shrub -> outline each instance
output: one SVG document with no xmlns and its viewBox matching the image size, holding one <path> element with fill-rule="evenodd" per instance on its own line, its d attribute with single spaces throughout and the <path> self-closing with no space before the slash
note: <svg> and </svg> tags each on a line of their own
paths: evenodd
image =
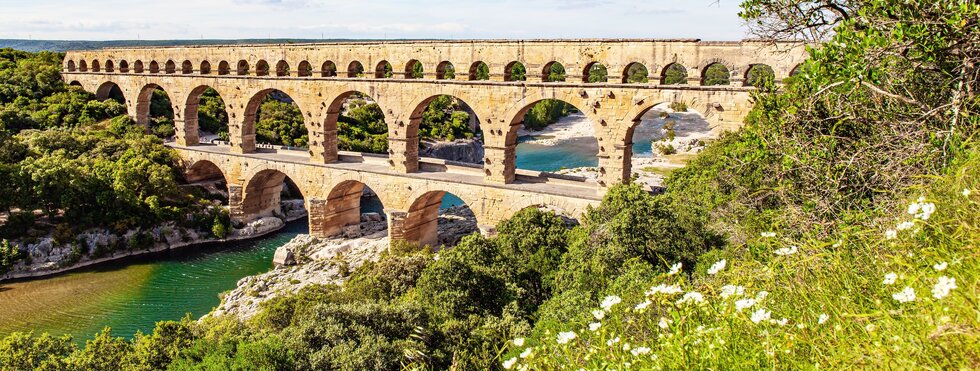
<svg viewBox="0 0 980 371">
<path fill-rule="evenodd" d="M 675 111 L 676 112 L 686 112 L 688 111 L 688 107 L 686 103 L 687 102 L 679 101 L 673 101 L 675 102 L 671 102 L 669 106 L 671 110 Z"/>
</svg>

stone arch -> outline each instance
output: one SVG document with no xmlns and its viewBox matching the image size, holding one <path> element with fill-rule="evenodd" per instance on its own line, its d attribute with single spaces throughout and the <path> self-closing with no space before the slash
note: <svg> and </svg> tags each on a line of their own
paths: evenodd
<svg viewBox="0 0 980 371">
<path fill-rule="evenodd" d="M 136 60 L 133 64 L 133 71 L 136 73 L 143 73 L 144 71 L 144 65 L 142 61 L 140 60 Z"/>
<path fill-rule="evenodd" d="M 524 64 L 519 61 L 512 61 L 505 66 L 504 73 L 504 81 L 525 81 L 527 77 L 526 76 L 526 69 L 524 66 Z"/>
<path fill-rule="evenodd" d="M 185 180 L 189 183 L 196 183 L 208 181 L 225 181 L 227 184 L 227 177 L 220 167 L 212 161 L 201 159 L 186 165 L 184 174 Z"/>
<path fill-rule="evenodd" d="M 789 77 L 793 77 L 801 73 L 803 64 L 801 63 L 796 65 L 792 68 L 788 74 Z"/>
<path fill-rule="evenodd" d="M 328 60 L 322 64 L 320 73 L 321 77 L 337 77 L 337 68 L 334 62 Z"/>
<path fill-rule="evenodd" d="M 619 181 L 627 179 L 631 174 L 632 160 L 635 155 L 634 147 L 641 143 L 650 144 L 649 140 L 637 140 L 635 135 L 637 130 L 647 113 L 656 110 L 667 110 L 673 102 L 679 101 L 688 102 L 688 112 L 680 115 L 696 115 L 701 117 L 693 122 L 678 122 L 686 129 L 693 128 L 689 125 L 701 125 L 701 131 L 712 131 L 714 124 L 712 123 L 710 106 L 692 90 L 690 94 L 675 94 L 669 97 L 646 99 L 643 104 L 636 105 L 624 114 L 624 126 L 615 128 L 613 136 L 617 142 L 612 144 L 620 155 L 622 153 L 622 174 L 617 171 L 616 176 L 623 175 L 623 179 L 615 179 Z M 670 121 L 684 120 L 672 115 Z M 621 144 L 623 152 L 618 151 Z"/>
<path fill-rule="evenodd" d="M 277 62 L 276 69 L 276 76 L 279 77 L 286 77 L 290 76 L 291 73 L 289 63 L 284 60 L 279 60 L 281 61 Z"/>
<path fill-rule="evenodd" d="M 590 62 L 584 67 L 582 75 L 584 83 L 604 83 L 608 81 L 608 70 L 602 63 L 598 62 Z"/>
<path fill-rule="evenodd" d="M 100 62 L 97 60 L 93 60 L 91 64 L 92 71 L 95 72 L 100 72 L 101 68 L 100 67 Z"/>
<path fill-rule="evenodd" d="M 376 66 L 374 74 L 374 78 L 389 78 L 393 76 L 393 70 L 391 64 L 386 60 L 382 60 Z"/>
<path fill-rule="evenodd" d="M 756 64 L 752 64 L 747 68 L 743 77 L 743 86 L 749 86 L 760 87 L 768 81 L 771 82 L 775 82 L 775 73 L 771 66 L 766 64 L 758 63 Z"/>
<path fill-rule="evenodd" d="M 368 186 L 361 181 L 348 179 L 339 182 L 331 188 L 325 200 L 310 200 L 310 228 L 316 235 L 326 237 L 342 234 L 344 227 L 360 224 L 362 211 L 362 199 L 364 195 L 364 191 Z"/>
<path fill-rule="evenodd" d="M 312 76 L 313 70 L 311 65 L 308 61 L 304 60 L 299 63 L 298 68 L 297 75 L 300 77 L 308 77 Z"/>
<path fill-rule="evenodd" d="M 318 147 L 322 149 L 323 153 L 313 153 L 313 158 L 323 158 L 325 162 L 331 162 L 336 161 L 338 154 L 340 145 L 338 135 L 340 117 L 345 106 L 345 102 L 350 98 L 356 95 L 364 96 L 378 104 L 377 100 L 373 97 L 363 92 L 354 90 L 350 90 L 337 95 L 332 99 L 327 107 L 322 130 L 322 145 Z M 310 132 L 311 144 L 311 151 L 314 147 L 313 138 L 318 137 L 312 133 L 313 128 Z M 382 115 L 384 111 L 382 108 Z"/>
<path fill-rule="evenodd" d="M 149 67 L 149 72 L 154 74 L 159 73 L 159 66 L 158 62 L 154 60 L 155 61 L 151 61 Z"/>
<path fill-rule="evenodd" d="M 550 61 L 543 66 L 541 78 L 543 82 L 562 82 L 566 80 L 566 71 L 562 63 L 555 61 Z"/>
<path fill-rule="evenodd" d="M 236 71 L 237 75 L 241 76 L 248 75 L 250 67 L 248 61 L 244 60 L 240 60 L 237 64 L 237 69 Z"/>
<path fill-rule="evenodd" d="M 639 62 L 631 62 L 623 69 L 622 80 L 623 83 L 649 83 L 649 71 L 645 65 Z"/>
<path fill-rule="evenodd" d="M 67 70 L 70 72 L 75 72 L 77 68 L 74 60 L 68 60 L 66 66 Z"/>
<path fill-rule="evenodd" d="M 202 96 L 209 88 L 216 91 L 220 97 L 224 98 L 220 91 L 208 85 L 200 85 L 191 90 L 184 103 L 184 107 L 182 111 L 184 120 L 182 128 L 177 128 L 179 133 L 183 133 L 183 141 L 182 145 L 189 146 L 199 144 L 199 133 L 200 128 L 199 115 L 199 106 Z"/>
<path fill-rule="evenodd" d="M 446 190 L 428 190 L 411 198 L 412 202 L 404 215 L 395 216 L 401 220 L 392 220 L 392 228 L 389 232 L 391 239 L 411 242 L 422 246 L 426 245 L 436 247 L 442 245 L 438 230 L 439 213 L 445 196 L 451 194 L 462 200 L 468 208 L 474 205 L 476 200 L 466 200 L 464 193 L 456 194 Z M 474 216 L 480 216 L 474 212 Z"/>
<path fill-rule="evenodd" d="M 364 71 L 364 67 L 360 62 L 355 60 L 351 62 L 348 66 L 347 73 L 347 78 L 355 78 L 361 75 L 363 75 Z"/>
<path fill-rule="evenodd" d="M 113 99 L 120 103 L 125 104 L 126 102 L 126 98 L 120 86 L 116 83 L 112 81 L 106 81 L 99 86 L 96 92 L 96 99 L 103 101 L 109 99 Z"/>
<path fill-rule="evenodd" d="M 78 81 L 76 80 L 72 80 L 69 84 L 68 83 L 69 87 L 75 87 L 80 88 L 84 90 L 84 88 L 82 84 Z"/>
<path fill-rule="evenodd" d="M 270 72 L 270 67 L 267 61 L 263 60 L 259 60 L 256 64 L 255 71 L 256 76 L 268 76 Z"/>
<path fill-rule="evenodd" d="M 165 65 L 165 73 L 168 74 L 174 74 L 176 71 L 176 66 L 174 61 L 172 60 L 168 60 Z"/>
<path fill-rule="evenodd" d="M 166 91 L 164 88 L 159 85 L 154 83 L 148 83 L 141 88 L 137 97 L 136 108 L 136 123 L 146 128 L 150 128 L 150 107 L 153 96 L 153 92 L 158 89 Z"/>
<path fill-rule="evenodd" d="M 489 80 L 489 66 L 484 62 L 480 61 L 476 61 L 470 66 L 469 73 L 469 81 L 485 80 Z"/>
<path fill-rule="evenodd" d="M 88 70 L 87 64 L 86 61 L 82 60 L 80 60 L 79 63 L 79 70 L 82 72 L 87 72 Z"/>
<path fill-rule="evenodd" d="M 424 78 L 424 68 L 422 64 L 419 60 L 413 59 L 406 63 L 404 74 L 405 79 L 419 79 Z"/>
<path fill-rule="evenodd" d="M 256 147 L 256 130 L 255 126 L 258 120 L 257 115 L 260 107 L 267 96 L 276 91 L 280 92 L 288 97 L 299 110 L 304 119 L 304 124 L 309 134 L 314 128 L 309 127 L 309 122 L 305 119 L 307 113 L 303 111 L 305 107 L 296 99 L 302 95 L 287 90 L 272 88 L 265 88 L 254 93 L 249 100 L 244 109 L 244 115 L 240 129 L 240 137 L 241 143 L 237 143 L 241 148 L 242 152 L 247 153 L 253 152 Z"/>
<path fill-rule="evenodd" d="M 408 141 L 405 161 L 406 165 L 409 169 L 418 169 L 419 155 L 417 151 L 420 139 L 419 131 L 421 126 L 424 113 L 432 102 L 441 97 L 445 96 L 458 101 L 464 107 L 470 107 L 469 113 L 476 116 L 477 127 L 479 127 L 479 122 L 487 117 L 481 117 L 471 105 L 456 92 L 448 92 L 445 94 L 437 94 L 429 96 L 419 100 L 415 100 L 408 106 L 412 108 L 409 116 L 408 125 L 405 130 L 404 136 Z M 476 101 L 474 98 L 468 97 L 466 98 Z"/>
<path fill-rule="evenodd" d="M 455 78 L 455 69 L 452 63 L 448 61 L 443 61 L 437 66 L 436 79 L 439 80 L 450 80 Z"/>
<path fill-rule="evenodd" d="M 182 62 L 181 69 L 181 73 L 184 74 L 192 74 L 194 70 L 192 62 L 188 60 L 186 60 Z"/>
<path fill-rule="evenodd" d="M 289 176 L 280 169 L 270 169 L 266 168 L 258 171 L 245 179 L 240 210 L 242 221 L 249 221 L 261 217 L 275 215 L 281 213 L 281 197 L 283 186 L 288 178 L 296 185 L 301 196 L 305 198 L 308 196 L 303 183 L 297 182 L 298 178 Z"/>
<path fill-rule="evenodd" d="M 199 73 L 203 75 L 207 75 L 211 74 L 211 65 L 209 61 L 205 60 L 201 62 Z"/>
<path fill-rule="evenodd" d="M 106 60 L 105 65 L 105 72 L 114 72 L 114 65 L 112 60 Z"/>
<path fill-rule="evenodd" d="M 230 67 L 228 62 L 223 60 L 219 62 L 218 67 L 218 75 L 226 75 L 230 74 Z"/>
<path fill-rule="evenodd" d="M 119 63 L 119 69 L 121 73 L 128 73 L 129 71 L 129 63 L 125 60 L 121 60 Z"/>
<path fill-rule="evenodd" d="M 728 67 L 725 63 L 719 61 L 707 63 L 701 71 L 701 85 L 706 86 L 719 86 L 730 85 L 731 83 L 732 72 L 733 68 Z"/>
<path fill-rule="evenodd" d="M 660 75 L 661 85 L 672 85 L 676 84 L 681 85 L 687 84 L 688 73 L 686 67 L 679 63 L 674 62 L 667 65 L 663 68 Z"/>
</svg>

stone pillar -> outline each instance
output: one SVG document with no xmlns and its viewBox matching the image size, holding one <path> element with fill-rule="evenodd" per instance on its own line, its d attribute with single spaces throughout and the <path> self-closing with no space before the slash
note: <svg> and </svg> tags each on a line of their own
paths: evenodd
<svg viewBox="0 0 980 371">
<path fill-rule="evenodd" d="M 241 121 L 229 127 L 230 135 L 230 144 L 232 153 L 251 153 L 255 152 L 256 146 L 256 138 L 254 124 L 256 120 L 256 113 L 245 113 L 242 118 Z M 233 119 L 230 115 L 229 120 Z"/>
<path fill-rule="evenodd" d="M 396 241 L 406 241 L 405 230 L 405 222 L 408 215 L 407 211 L 386 208 L 384 211 L 385 212 L 388 226 L 389 241 L 393 242 Z"/>
<path fill-rule="evenodd" d="M 175 140 L 177 145 L 184 146 L 191 146 L 199 144 L 198 120 L 196 118 L 192 120 L 174 120 L 174 124 L 176 129 L 176 136 Z"/>
<path fill-rule="evenodd" d="M 238 224 L 245 223 L 248 221 L 244 210 L 243 201 L 244 187 L 240 184 L 234 184 L 229 182 L 228 185 L 229 199 L 228 204 L 230 217 L 233 223 Z"/>
<path fill-rule="evenodd" d="M 506 184 L 515 182 L 516 176 L 516 166 L 515 162 L 516 158 L 516 145 L 503 147 L 484 145 L 485 156 L 484 163 L 485 181 L 492 183 L 502 183 Z"/>
<path fill-rule="evenodd" d="M 478 227 L 479 231 L 484 237 L 491 238 L 497 235 L 497 231 L 496 226 L 479 224 Z"/>
<path fill-rule="evenodd" d="M 330 232 L 329 223 L 327 219 L 325 210 L 327 206 L 328 200 L 309 198 L 306 201 L 306 206 L 308 214 L 309 228 L 309 234 L 318 238 L 325 238 L 331 236 Z"/>
<path fill-rule="evenodd" d="M 397 138 L 389 137 L 389 164 L 393 170 L 404 173 L 418 172 L 418 153 L 419 139 L 417 135 L 409 138 Z"/>
<path fill-rule="evenodd" d="M 608 188 L 627 182 L 631 177 L 631 163 L 629 162 L 632 156 L 632 143 L 626 144 L 614 144 L 614 150 L 603 154 L 603 153 L 598 154 L 600 178 L 598 180 L 600 187 L 604 188 Z"/>
</svg>

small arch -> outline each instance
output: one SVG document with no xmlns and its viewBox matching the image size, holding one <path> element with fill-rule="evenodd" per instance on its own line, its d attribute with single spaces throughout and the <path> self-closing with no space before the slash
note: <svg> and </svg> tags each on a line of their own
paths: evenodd
<svg viewBox="0 0 980 371">
<path fill-rule="evenodd" d="M 76 70 L 76 64 L 73 60 L 69 60 L 67 63 L 67 70 L 70 72 L 75 72 Z"/>
<path fill-rule="evenodd" d="M 311 77 L 313 72 L 311 64 L 307 61 L 306 62 L 305 60 L 300 62 L 297 73 L 299 77 Z"/>
<path fill-rule="evenodd" d="M 143 73 L 144 71 L 144 65 L 142 61 L 140 60 L 136 60 L 133 64 L 133 71 L 136 73 Z"/>
<path fill-rule="evenodd" d="M 672 63 L 666 66 L 665 66 L 661 74 L 661 85 L 674 85 L 681 84 L 679 85 L 687 84 L 687 79 L 688 75 L 687 70 L 684 66 L 678 63 Z"/>
<path fill-rule="evenodd" d="M 93 60 L 91 66 L 93 72 L 100 72 L 100 62 L 97 60 Z"/>
<path fill-rule="evenodd" d="M 119 63 L 119 69 L 121 73 L 128 73 L 129 71 L 129 65 L 127 61 L 125 60 L 121 60 Z"/>
<path fill-rule="evenodd" d="M 181 70 L 182 74 L 190 74 L 194 72 L 192 62 L 188 61 L 190 60 L 185 60 L 182 64 Z"/>
<path fill-rule="evenodd" d="M 387 60 L 383 60 L 379 62 L 376 68 L 374 78 L 389 78 L 393 76 L 393 72 L 391 64 Z"/>
<path fill-rule="evenodd" d="M 316 213 L 318 217 L 311 221 L 311 229 L 317 231 L 319 236 L 334 236 L 342 233 L 344 227 L 358 225 L 362 222 L 361 215 L 373 206 L 382 210 L 384 206 L 379 199 L 373 200 L 378 196 L 369 196 L 372 192 L 364 183 L 354 180 L 345 180 L 334 186 L 327 195 L 326 204 L 322 209 L 311 210 L 311 213 Z M 312 223 L 322 223 L 314 226 Z"/>
<path fill-rule="evenodd" d="M 218 69 L 218 75 L 226 75 L 230 74 L 230 66 L 228 62 L 223 60 L 219 62 Z"/>
<path fill-rule="evenodd" d="M 465 232 L 454 236 L 440 236 L 438 232 L 439 218 L 440 211 L 448 208 L 445 201 L 449 199 L 460 205 L 464 214 L 473 218 L 473 213 L 469 206 L 457 196 L 449 192 L 441 190 L 436 190 L 424 193 L 415 199 L 409 208 L 401 225 L 403 229 L 399 231 L 390 231 L 390 235 L 399 237 L 405 241 L 416 243 L 421 246 L 430 246 L 434 247 L 454 245 L 462 235 L 478 232 L 477 224 L 467 225 Z"/>
<path fill-rule="evenodd" d="M 358 61 L 354 61 L 349 64 L 347 76 L 350 78 L 354 78 L 363 76 L 364 72 L 364 68 L 362 64 Z"/>
<path fill-rule="evenodd" d="M 547 63 L 542 70 L 542 81 L 547 82 L 562 82 L 566 80 L 566 71 L 563 65 L 556 61 L 552 61 Z"/>
<path fill-rule="evenodd" d="M 703 70 L 701 78 L 701 85 L 706 86 L 713 86 L 730 85 L 731 74 L 728 68 L 723 64 L 719 62 L 709 63 Z"/>
<path fill-rule="evenodd" d="M 176 70 L 175 62 L 171 60 L 168 60 L 165 65 L 165 73 L 168 74 L 173 74 L 177 71 Z"/>
<path fill-rule="evenodd" d="M 764 64 L 752 64 L 747 70 L 744 77 L 744 86 L 750 86 L 759 88 L 771 83 L 775 82 L 775 73 L 771 66 Z"/>
<path fill-rule="evenodd" d="M 244 75 L 248 75 L 250 67 L 248 62 L 245 60 L 240 60 L 237 64 L 237 75 L 244 76 Z"/>
<path fill-rule="evenodd" d="M 521 62 L 517 61 L 512 61 L 506 65 L 504 73 L 504 81 L 526 81 L 526 70 L 524 66 Z"/>
<path fill-rule="evenodd" d="M 489 68 L 487 64 L 481 61 L 477 61 L 472 64 L 469 71 L 469 80 L 473 81 L 484 80 L 490 80 Z"/>
<path fill-rule="evenodd" d="M 185 134 L 185 138 L 201 138 L 209 141 L 215 137 L 200 137 L 199 133 L 211 134 L 220 138 L 227 138 L 229 133 L 228 118 L 225 102 L 217 91 L 206 85 L 201 85 L 192 90 L 184 103 L 183 115 L 184 119 L 182 130 Z M 189 140 L 185 145 L 193 145 L 198 143 Z"/>
<path fill-rule="evenodd" d="M 256 64 L 256 76 L 268 76 L 270 72 L 270 67 L 268 63 L 264 60 L 259 60 Z"/>
<path fill-rule="evenodd" d="M 598 62 L 592 62 L 587 64 L 583 72 L 583 82 L 588 83 L 603 83 L 608 81 L 608 72 L 606 67 L 602 64 Z"/>
<path fill-rule="evenodd" d="M 335 63 L 331 61 L 326 61 L 322 64 L 320 73 L 322 77 L 337 77 L 337 68 Z"/>
<path fill-rule="evenodd" d="M 114 72 L 114 65 L 112 60 L 107 60 L 105 63 L 105 72 Z"/>
<path fill-rule="evenodd" d="M 184 174 L 185 180 L 189 183 L 213 182 L 217 181 L 226 183 L 226 177 L 223 171 L 214 163 L 208 160 L 197 160 L 188 167 Z"/>
<path fill-rule="evenodd" d="M 74 87 L 79 89 L 83 89 L 83 88 L 82 84 L 78 81 L 77 80 L 72 80 L 69 84 L 68 83 L 69 87 Z"/>
<path fill-rule="evenodd" d="M 405 70 L 405 79 L 420 79 L 424 77 L 424 68 L 421 62 L 414 59 L 409 61 L 406 65 Z"/>
<path fill-rule="evenodd" d="M 205 60 L 206 61 L 201 61 L 199 73 L 203 75 L 207 75 L 211 74 L 211 66 L 210 62 Z"/>
<path fill-rule="evenodd" d="M 448 61 L 442 61 L 437 67 L 436 80 L 450 80 L 455 79 L 455 72 L 454 67 L 452 63 Z"/>
<path fill-rule="evenodd" d="M 96 92 L 96 99 L 102 101 L 110 99 L 114 100 L 121 104 L 126 104 L 126 99 L 119 85 L 113 82 L 109 81 L 104 83 L 100 85 Z"/>
<path fill-rule="evenodd" d="M 149 72 L 154 74 L 159 73 L 159 66 L 158 62 L 154 61 L 151 61 L 149 68 Z"/>
<path fill-rule="evenodd" d="M 281 61 L 277 62 L 276 69 L 276 76 L 281 77 L 286 77 L 290 76 L 290 67 L 288 63 L 284 60 L 279 60 Z"/>
<path fill-rule="evenodd" d="M 82 60 L 80 61 L 79 62 L 79 70 L 82 72 L 87 72 L 88 70 L 88 69 L 86 61 Z"/>
<path fill-rule="evenodd" d="M 647 68 L 642 64 L 638 62 L 633 62 L 628 65 L 623 71 L 622 82 L 627 84 L 638 83 L 649 83 L 649 73 Z"/>
<path fill-rule="evenodd" d="M 246 221 L 266 216 L 281 215 L 286 215 L 290 211 L 282 209 L 282 196 L 303 198 L 303 191 L 290 177 L 278 170 L 266 169 L 260 171 L 248 179 L 244 187 L 241 207 Z"/>
</svg>

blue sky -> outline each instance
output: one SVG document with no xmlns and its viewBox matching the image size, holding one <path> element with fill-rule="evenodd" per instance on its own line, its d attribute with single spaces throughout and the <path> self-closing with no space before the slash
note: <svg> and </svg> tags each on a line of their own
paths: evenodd
<svg viewBox="0 0 980 371">
<path fill-rule="evenodd" d="M 107 0 L 0 0 L 0 38 L 66 39 L 75 40 L 242 38 L 338 38 L 682 38 L 699 38 L 707 40 L 738 40 L 746 37 L 744 25 L 737 16 L 739 0 L 494 0 L 472 1 L 419 0 L 409 1 L 381 0 L 346 1 L 322 0 L 175 0 L 137 1 Z"/>
</svg>

